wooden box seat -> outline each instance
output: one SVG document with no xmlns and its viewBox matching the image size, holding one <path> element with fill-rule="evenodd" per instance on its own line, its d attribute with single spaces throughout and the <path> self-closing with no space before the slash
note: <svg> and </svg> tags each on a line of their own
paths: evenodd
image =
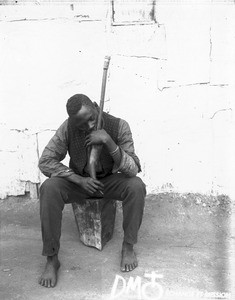
<svg viewBox="0 0 235 300">
<path fill-rule="evenodd" d="M 95 247 L 101 251 L 104 246 L 112 237 L 115 223 L 116 207 L 116 200 L 111 199 L 97 198 L 89 198 L 81 201 L 72 203 L 73 210 L 75 217 L 76 222 L 80 236 L 80 239 L 85 245 Z"/>
</svg>

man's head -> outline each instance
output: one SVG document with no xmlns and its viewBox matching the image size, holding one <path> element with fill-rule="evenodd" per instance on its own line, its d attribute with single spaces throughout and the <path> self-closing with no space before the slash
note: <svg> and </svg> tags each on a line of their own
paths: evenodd
<svg viewBox="0 0 235 300">
<path fill-rule="evenodd" d="M 75 94 L 75 95 L 68 99 L 66 106 L 70 121 L 72 122 L 74 126 L 81 130 L 88 131 L 86 132 L 93 130 L 96 124 L 98 116 L 98 112 L 97 105 L 90 100 L 86 95 L 80 94 Z"/>
</svg>

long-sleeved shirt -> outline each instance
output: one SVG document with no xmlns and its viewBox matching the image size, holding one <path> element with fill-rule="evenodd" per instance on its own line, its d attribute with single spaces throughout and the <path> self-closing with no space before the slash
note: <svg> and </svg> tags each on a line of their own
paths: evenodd
<svg viewBox="0 0 235 300">
<path fill-rule="evenodd" d="M 55 177 L 53 176 L 65 177 L 69 176 L 75 172 L 72 169 L 65 165 L 61 162 L 65 157 L 68 151 L 68 118 L 57 130 L 55 134 L 51 139 L 45 148 L 40 158 L 39 163 L 39 168 L 44 175 L 48 177 Z M 113 167 L 112 173 L 122 172 L 128 176 L 134 176 L 138 173 L 139 169 L 137 165 L 134 160 L 127 152 L 134 153 L 134 145 L 130 128 L 129 124 L 124 120 L 120 119 L 118 130 L 118 140 L 117 144 L 121 152 L 121 161 L 118 167 L 115 163 Z M 110 155 L 114 157 L 117 152 Z"/>
</svg>

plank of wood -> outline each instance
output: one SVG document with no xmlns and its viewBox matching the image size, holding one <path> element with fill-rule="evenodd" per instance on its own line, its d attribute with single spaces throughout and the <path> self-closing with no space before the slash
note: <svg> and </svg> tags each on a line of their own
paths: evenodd
<svg viewBox="0 0 235 300">
<path fill-rule="evenodd" d="M 85 245 L 94 247 L 100 250 L 102 250 L 104 246 L 112 237 L 115 223 L 116 207 L 116 200 L 112 199 L 94 198 L 89 199 L 85 199 L 78 202 L 72 203 L 73 210 L 75 217 L 75 219 L 78 229 L 80 235 L 80 239 Z"/>
</svg>

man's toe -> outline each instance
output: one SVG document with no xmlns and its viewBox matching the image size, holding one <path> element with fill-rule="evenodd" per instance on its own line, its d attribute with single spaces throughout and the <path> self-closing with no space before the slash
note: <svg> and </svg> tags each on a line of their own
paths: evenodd
<svg viewBox="0 0 235 300">
<path fill-rule="evenodd" d="M 48 288 L 52 287 L 51 286 L 51 280 L 49 278 L 48 283 Z"/>
<path fill-rule="evenodd" d="M 52 279 L 51 282 L 51 287 L 54 287 L 56 284 L 56 279 Z"/>
<path fill-rule="evenodd" d="M 124 265 L 123 261 L 121 261 L 121 268 L 120 268 L 122 272 L 125 272 L 125 263 Z"/>
</svg>

